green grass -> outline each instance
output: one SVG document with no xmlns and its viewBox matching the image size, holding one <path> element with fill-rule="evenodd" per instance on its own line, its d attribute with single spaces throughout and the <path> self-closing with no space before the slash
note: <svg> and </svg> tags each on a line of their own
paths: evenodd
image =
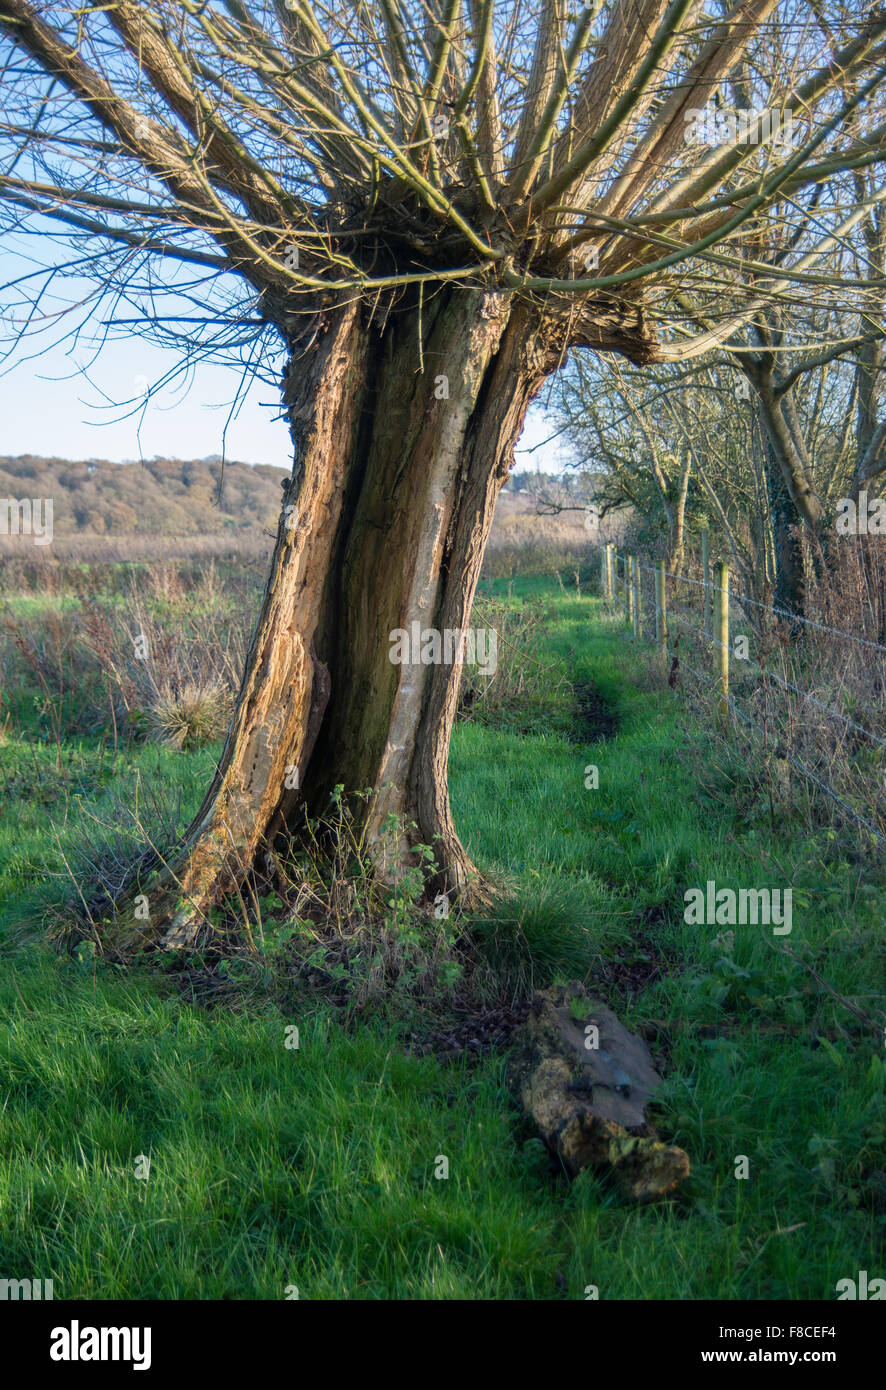
<svg viewBox="0 0 886 1390">
<path fill-rule="evenodd" d="M 655 1026 L 667 1084 L 656 1116 L 664 1137 L 688 1149 L 694 1174 L 678 1201 L 633 1210 L 608 1181 L 586 1174 L 570 1185 L 553 1168 L 508 1098 L 503 1056 L 474 1065 L 406 1055 L 380 1018 L 342 1030 L 326 1007 L 308 996 L 290 1018 L 268 1005 L 245 1014 L 184 1005 L 164 978 L 61 958 L 10 930 L 0 953 L 0 1244 L 4 1277 L 54 1278 L 57 1298 L 282 1298 L 293 1283 L 303 1298 L 581 1298 L 592 1283 L 604 1299 L 833 1298 L 839 1278 L 881 1274 L 886 1211 L 882 1039 L 811 974 L 875 1019 L 882 1019 L 881 877 L 874 859 L 824 827 L 815 832 L 745 796 L 746 766 L 664 689 L 650 690 L 622 628 L 595 600 L 566 597 L 542 580 L 514 582 L 515 596 L 542 594 L 555 605 L 551 652 L 568 660 L 574 681 L 592 681 L 618 714 L 618 734 L 588 748 L 551 734 L 530 737 L 462 723 L 450 757 L 452 797 L 459 829 L 483 871 L 513 888 L 514 902 L 477 929 L 485 950 L 509 979 L 582 977 L 632 1026 Z M 181 815 L 195 809 L 218 749 L 187 754 L 147 748 L 114 760 L 88 740 L 66 746 L 60 771 L 53 746 L 10 739 L 0 747 L 0 776 L 13 781 L 0 818 L 0 886 L 5 926 L 37 920 L 94 816 L 102 823 L 141 786 L 166 804 L 181 787 Z M 683 924 L 683 892 L 712 878 L 721 886 L 795 886 L 792 936 L 736 926 L 732 955 L 712 946 L 718 929 Z M 284 1047 L 284 1027 L 299 1026 L 299 1050 Z M 750 1159 L 749 1180 L 733 1177 L 738 1154 Z M 151 1157 L 148 1180 L 134 1176 L 138 1155 Z M 449 1179 L 433 1177 L 438 1154 L 449 1158 Z M 585 789 L 585 767 L 599 769 L 599 790 Z"/>
</svg>

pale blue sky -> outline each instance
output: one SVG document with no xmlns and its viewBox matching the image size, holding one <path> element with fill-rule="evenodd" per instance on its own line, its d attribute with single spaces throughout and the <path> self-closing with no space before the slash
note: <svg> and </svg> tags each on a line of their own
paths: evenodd
<svg viewBox="0 0 886 1390">
<path fill-rule="evenodd" d="M 119 461 L 159 455 L 190 459 L 221 453 L 226 419 L 239 381 L 234 368 L 206 365 L 196 368 L 188 389 L 169 385 L 133 411 L 133 404 L 115 404 L 143 394 L 146 383 L 153 383 L 175 364 L 175 354 L 134 339 L 105 344 L 94 361 L 85 346 L 69 355 L 61 347 L 50 348 L 34 360 L 18 362 L 10 373 L 0 378 L 0 411 L 3 455 L 27 453 L 76 459 L 96 457 Z M 225 451 L 230 459 L 290 466 L 292 448 L 284 421 L 275 418 L 280 408 L 271 387 L 257 382 L 247 391 L 237 417 L 228 424 Z M 88 375 L 79 370 L 89 361 Z"/>
</svg>

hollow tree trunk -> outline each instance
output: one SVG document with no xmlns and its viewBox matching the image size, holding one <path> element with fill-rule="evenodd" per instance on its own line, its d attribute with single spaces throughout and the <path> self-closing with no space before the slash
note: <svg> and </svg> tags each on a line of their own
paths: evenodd
<svg viewBox="0 0 886 1390">
<path fill-rule="evenodd" d="M 229 735 L 216 776 L 178 856 L 144 888 L 150 917 L 135 926 L 140 944 L 184 945 L 193 940 L 209 907 L 252 871 L 261 876 L 267 852 L 283 850 L 304 816 L 324 810 L 334 787 L 376 793 L 364 810 L 368 838 L 386 874 L 408 860 L 412 842 L 434 845 L 442 888 L 464 892 L 474 879 L 472 866 L 453 825 L 445 774 L 462 666 L 457 649 L 452 664 L 392 663 L 392 633 L 399 629 L 466 630 L 497 495 L 508 471 L 529 400 L 558 361 L 524 308 L 490 292 L 456 290 L 395 315 L 380 335 L 356 304 L 317 315 L 312 345 L 290 362 L 283 388 L 295 449 L 293 476 L 286 488 L 271 572 Z M 382 829 L 393 813 L 402 828 L 393 841 Z"/>
</svg>

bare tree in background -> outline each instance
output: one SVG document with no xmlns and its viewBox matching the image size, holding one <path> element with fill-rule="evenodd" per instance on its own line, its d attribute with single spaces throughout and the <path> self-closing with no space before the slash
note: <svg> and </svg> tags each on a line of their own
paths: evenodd
<svg viewBox="0 0 886 1390">
<path fill-rule="evenodd" d="M 146 332 L 163 330 L 157 298 L 176 293 L 187 308 L 172 328 L 187 351 L 277 340 L 287 354 L 282 395 L 295 449 L 269 580 L 221 765 L 178 858 L 146 885 L 152 910 L 144 941 L 191 941 L 207 908 L 296 834 L 302 817 L 326 804 L 332 788 L 375 789 L 366 830 L 381 847 L 392 815 L 401 828 L 393 863 L 409 859 L 411 832 L 436 848 L 442 886 L 463 891 L 475 878 L 451 819 L 446 772 L 460 664 L 392 664 L 390 634 L 397 629 L 465 630 L 495 505 L 529 402 L 572 347 L 618 353 L 634 364 L 697 358 L 773 302 L 827 288 L 850 306 L 873 288 L 817 273 L 821 251 L 878 197 L 862 179 L 854 203 L 821 197 L 815 228 L 805 210 L 840 169 L 871 170 L 886 158 L 886 127 L 857 124 L 886 77 L 886 16 L 865 4 L 821 18 L 822 5 L 762 0 L 704 6 L 700 0 L 543 0 L 391 0 L 330 6 L 320 0 L 110 3 L 94 8 L 0 0 L 5 38 L 2 199 L 11 225 L 57 229 L 78 251 L 76 267 Z M 714 145 L 686 139 L 693 123 L 740 68 L 752 113 L 742 130 Z M 28 283 L 23 328 L 40 317 L 40 280 Z M 774 206 L 786 228 L 775 255 L 767 239 Z M 783 113 L 793 114 L 795 140 L 783 140 Z"/>
<path fill-rule="evenodd" d="M 818 267 L 832 278 L 828 295 L 768 303 L 712 350 L 687 363 L 630 368 L 618 357 L 576 355 L 557 380 L 555 395 L 562 433 L 571 441 L 583 466 L 605 465 L 596 500 L 602 508 L 630 505 L 648 522 L 660 510 L 668 527 L 668 568 L 679 569 L 682 562 L 689 474 L 701 484 L 702 512 L 710 508 L 747 587 L 791 613 L 805 612 L 808 571 L 821 570 L 831 552 L 836 502 L 846 495 L 856 500 L 862 487 L 876 487 L 886 468 L 886 421 L 879 421 L 884 335 L 881 201 L 874 199 L 863 220 L 822 253 Z M 846 315 L 831 293 L 843 274 L 872 282 L 858 315 Z M 773 221 L 771 245 L 777 245 L 780 225 Z"/>
</svg>

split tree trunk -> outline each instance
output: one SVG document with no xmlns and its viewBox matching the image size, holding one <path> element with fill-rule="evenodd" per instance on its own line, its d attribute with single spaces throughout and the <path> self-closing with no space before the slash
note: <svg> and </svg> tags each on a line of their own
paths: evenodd
<svg viewBox="0 0 886 1390">
<path fill-rule="evenodd" d="M 230 731 L 216 775 L 179 853 L 127 894 L 147 897 L 147 920 L 130 919 L 126 901 L 118 907 L 123 949 L 191 944 L 213 907 L 242 882 L 267 880 L 269 864 L 297 839 L 306 819 L 327 811 L 332 790 L 373 795 L 353 807 L 382 877 L 392 880 L 413 858 L 416 844 L 433 845 L 439 875 L 432 888 L 470 898 L 483 889 L 453 824 L 446 769 L 463 662 L 457 636 L 454 660 L 432 664 L 392 662 L 392 635 L 398 630 L 461 634 L 467 629 L 497 496 L 510 468 L 529 402 L 562 360 L 568 344 L 619 352 L 638 365 L 652 361 L 657 347 L 641 306 L 603 298 L 576 306 L 570 296 L 548 296 L 543 308 L 503 292 L 445 287 L 425 299 L 399 299 L 376 315 L 357 302 L 322 309 L 300 332 L 283 384 L 295 453 L 267 585 Z"/>
<path fill-rule="evenodd" d="M 186 945 L 193 940 L 208 910 L 250 872 L 262 873 L 268 851 L 282 851 L 304 818 L 326 809 L 332 789 L 376 792 L 365 810 L 367 835 L 386 874 L 409 862 L 411 842 L 434 845 L 443 891 L 468 892 L 475 873 L 453 825 L 447 785 L 447 763 L 462 664 L 392 664 L 392 632 L 418 622 L 422 630 L 466 630 L 497 495 L 506 478 L 529 401 L 558 360 L 552 348 L 545 348 L 524 307 L 493 293 L 460 290 L 439 293 L 428 303 L 399 312 L 380 335 L 356 304 L 317 315 L 314 340 L 290 362 L 283 389 L 295 448 L 293 476 L 286 488 L 271 572 L 227 742 L 216 776 L 178 856 L 142 890 L 148 898 L 148 920 L 134 925 L 140 944 Z M 402 829 L 394 844 L 382 828 L 393 813 Z"/>
</svg>

